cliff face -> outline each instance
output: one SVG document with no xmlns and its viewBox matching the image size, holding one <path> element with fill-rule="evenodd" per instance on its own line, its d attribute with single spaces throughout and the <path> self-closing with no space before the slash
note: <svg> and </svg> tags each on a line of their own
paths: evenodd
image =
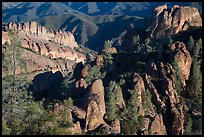
<svg viewBox="0 0 204 137">
<path fill-rule="evenodd" d="M 181 31 L 187 30 L 190 26 L 202 26 L 202 21 L 201 17 L 197 8 L 185 6 L 181 6 L 175 5 L 170 9 L 167 8 L 167 5 L 162 5 L 164 6 L 159 6 L 154 9 L 152 17 L 152 25 L 150 31 L 150 35 L 156 38 L 160 38 L 164 36 L 166 36 L 170 34 L 176 34 Z"/>
<path fill-rule="evenodd" d="M 70 71 L 73 69 L 73 65 L 80 62 L 85 63 L 86 61 L 86 57 L 84 54 L 80 53 L 73 49 L 74 48 L 78 47 L 78 46 L 72 33 L 68 32 L 57 31 L 49 30 L 42 26 L 38 26 L 36 22 L 28 22 L 19 24 L 13 23 L 9 23 L 5 30 L 7 30 L 6 32 L 2 31 L 2 44 L 5 44 L 6 40 L 10 45 L 11 43 L 11 36 L 9 36 L 7 31 L 12 29 L 13 30 L 17 32 L 16 34 L 20 41 L 22 47 L 25 48 L 22 52 L 21 56 L 25 61 L 26 59 L 27 73 L 39 72 L 42 72 L 46 70 L 51 70 L 52 72 L 59 71 L 63 73 L 64 75 L 66 71 Z M 18 68 L 16 74 L 25 73 L 21 68 Z"/>
<path fill-rule="evenodd" d="M 60 30 L 51 30 L 47 29 L 43 26 L 38 25 L 36 22 L 32 21 L 31 22 L 21 23 L 18 24 L 10 22 L 5 28 L 7 30 L 12 29 L 17 31 L 18 32 L 23 32 L 28 35 L 34 35 L 38 37 L 39 38 L 43 39 L 47 41 L 52 41 L 50 42 L 56 43 L 60 45 L 69 47 L 73 49 L 73 48 L 78 47 L 78 46 L 72 33 L 70 32 L 63 32 Z"/>
</svg>

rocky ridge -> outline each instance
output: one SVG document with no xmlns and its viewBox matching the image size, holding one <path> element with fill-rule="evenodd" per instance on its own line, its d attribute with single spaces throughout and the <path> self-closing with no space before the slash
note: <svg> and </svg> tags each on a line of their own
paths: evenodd
<svg viewBox="0 0 204 137">
<path fill-rule="evenodd" d="M 66 31 L 48 29 L 43 26 L 38 25 L 36 22 L 32 21 L 31 22 L 19 23 L 18 24 L 16 23 L 10 22 L 6 27 L 5 25 L 5 30 L 9 30 L 12 29 L 17 31 L 18 32 L 23 32 L 28 35 L 34 35 L 47 41 L 52 41 L 50 42 L 56 43 L 60 45 L 69 47 L 73 49 L 73 48 L 78 47 L 77 42 L 76 42 L 74 37 L 72 33 L 70 32 L 64 32 Z"/>
<path fill-rule="evenodd" d="M 44 26 L 38 26 L 37 23 L 32 21 L 33 22 L 19 23 L 20 24 L 13 23 L 9 23 L 5 30 L 7 30 L 6 32 L 2 31 L 2 44 L 5 44 L 6 40 L 10 45 L 11 43 L 11 36 L 9 36 L 8 31 L 13 29 L 16 33 L 19 39 L 23 48 L 28 50 L 22 50 L 21 54 L 23 59 L 26 60 L 27 68 L 26 72 L 24 72 L 21 68 L 17 69 L 17 74 L 24 73 L 38 72 L 42 72 L 45 70 L 49 70 L 53 72 L 60 71 L 64 75 L 66 71 L 70 71 L 74 68 L 73 67 L 75 64 L 80 62 L 85 63 L 86 61 L 86 57 L 84 54 L 77 52 L 74 48 L 78 47 L 73 35 L 69 32 L 55 31 L 46 29 Z"/>
</svg>

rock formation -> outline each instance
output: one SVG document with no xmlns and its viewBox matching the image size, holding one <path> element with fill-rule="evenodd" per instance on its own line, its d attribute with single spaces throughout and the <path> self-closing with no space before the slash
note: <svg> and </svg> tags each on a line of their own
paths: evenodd
<svg viewBox="0 0 204 137">
<path fill-rule="evenodd" d="M 120 134 L 121 132 L 120 125 L 120 121 L 117 117 L 112 123 L 111 126 L 113 131 L 111 132 L 115 134 Z"/>
<path fill-rule="evenodd" d="M 81 54 L 70 48 L 65 46 L 61 46 L 58 44 L 56 44 L 47 40 L 46 40 L 41 37 L 40 37 L 33 35 L 25 35 L 24 33 L 20 32 L 19 31 L 18 35 L 21 41 L 22 48 L 23 47 L 29 49 L 33 51 L 38 54 L 45 56 L 49 56 L 47 57 L 54 59 L 58 58 L 67 59 L 74 61 L 77 63 L 79 62 L 83 62 L 83 64 L 86 60 L 86 59 L 85 55 Z"/>
<path fill-rule="evenodd" d="M 202 26 L 202 21 L 201 17 L 197 8 L 185 6 L 181 6 L 175 5 L 170 9 L 167 8 L 167 5 L 162 5 L 164 6 L 159 6 L 155 8 L 152 17 L 152 25 L 150 31 L 151 36 L 155 37 L 157 40 L 157 38 L 161 38 L 168 35 L 169 34 L 176 34 L 181 31 L 187 30 L 190 26 Z"/>
<path fill-rule="evenodd" d="M 43 26 L 38 25 L 36 22 L 32 21 L 31 22 L 21 23 L 18 24 L 10 22 L 8 25 L 7 29 L 9 30 L 10 29 L 16 30 L 18 32 L 23 32 L 28 35 L 36 35 L 38 37 L 42 39 L 56 43 L 60 45 L 69 47 L 73 49 L 74 47 L 78 47 L 78 46 L 72 33 L 70 32 L 63 32 L 60 30 L 51 30 L 47 29 Z"/>
<path fill-rule="evenodd" d="M 99 79 L 100 80 L 96 80 L 92 83 L 89 93 L 90 100 L 92 100 L 96 101 L 97 104 L 100 112 L 101 112 L 102 118 L 106 112 L 105 106 L 104 93 L 103 81 Z"/>
<path fill-rule="evenodd" d="M 11 44 L 11 40 L 10 37 L 9 37 L 7 32 L 3 32 L 2 30 L 2 44 L 5 44 L 6 40 L 9 44 Z"/>
<path fill-rule="evenodd" d="M 88 72 L 91 67 L 89 64 L 86 64 L 84 68 L 81 70 L 81 74 L 84 79 L 88 74 Z"/>
<path fill-rule="evenodd" d="M 152 103 L 157 107 L 155 108 L 160 109 L 164 111 L 165 111 L 166 107 L 165 103 L 161 100 L 159 95 L 158 92 L 153 84 L 149 79 L 148 75 L 146 74 L 144 74 L 143 77 L 144 82 L 145 86 L 150 92 L 152 96 L 152 100 L 153 98 Z"/>
<path fill-rule="evenodd" d="M 190 72 L 191 64 L 192 64 L 192 60 L 189 52 L 186 48 L 185 44 L 182 42 L 178 42 L 180 41 L 176 42 L 171 46 L 171 50 L 173 54 L 174 53 L 172 57 L 172 58 L 176 58 L 178 61 L 178 68 L 181 76 L 182 82 L 182 86 L 185 87 L 186 85 L 185 80 L 188 80 Z"/>
<path fill-rule="evenodd" d="M 94 61 L 97 66 L 99 66 L 103 65 L 103 56 L 102 55 L 98 55 L 95 59 L 95 61 Z"/>
<path fill-rule="evenodd" d="M 102 113 L 100 111 L 96 102 L 97 101 L 91 100 L 89 104 L 87 109 L 86 122 L 86 131 L 90 131 L 95 129 L 99 126 L 104 123 L 103 116 L 102 118 Z"/>
<path fill-rule="evenodd" d="M 85 63 L 86 59 L 86 56 L 78 52 L 73 49 L 77 45 L 74 38 L 72 34 L 68 32 L 59 32 L 50 30 L 48 31 L 45 27 L 41 26 L 38 26 L 36 22 L 27 22 L 25 23 L 18 24 L 14 23 L 9 23 L 6 30 L 10 30 L 11 29 L 16 30 L 17 34 L 18 37 L 21 43 L 21 47 L 26 48 L 22 50 L 22 57 L 26 62 L 26 66 L 24 67 L 27 67 L 26 72 L 25 70 L 21 68 L 17 68 L 16 73 L 17 74 L 23 73 L 27 73 L 31 74 L 31 72 L 36 72 L 40 73 L 47 70 L 51 70 L 53 72 L 60 71 L 64 76 L 65 72 L 69 71 L 73 69 L 73 65 L 80 62 Z M 5 43 L 7 40 L 9 44 L 11 43 L 11 39 L 7 32 L 2 32 L 2 44 L 6 44 Z M 58 35 L 64 39 L 65 40 L 66 40 L 65 44 L 61 44 L 53 41 L 53 40 L 49 39 L 53 37 L 58 37 Z M 32 80 L 32 75 L 31 78 Z"/>
<path fill-rule="evenodd" d="M 168 78 L 167 78 L 163 80 L 163 84 L 162 84 L 165 89 L 164 88 L 167 98 L 168 96 L 168 98 L 170 102 L 170 115 L 172 124 L 171 127 L 171 131 L 170 129 L 171 134 L 176 135 L 180 135 L 184 134 L 184 119 L 183 106 L 184 105 L 180 104 L 180 101 L 179 96 L 176 91 L 173 87 L 172 80 L 171 80 Z"/>
<path fill-rule="evenodd" d="M 142 97 L 143 93 L 144 95 L 145 90 L 145 86 L 143 80 L 140 76 L 139 74 L 135 73 L 133 77 L 133 80 L 134 86 L 139 87 L 137 89 L 139 90 L 135 91 L 137 95 L 137 102 L 138 108 L 139 110 L 138 115 L 143 115 L 144 117 L 144 109 L 142 105 L 142 100 L 143 102 Z"/>
<path fill-rule="evenodd" d="M 161 114 L 157 114 L 155 118 L 154 119 L 154 120 L 151 125 L 150 127 L 150 131 L 153 132 L 150 134 L 155 135 L 166 135 L 167 133 L 166 134 L 166 129 L 163 122 L 163 118 Z"/>
<path fill-rule="evenodd" d="M 33 80 L 33 84 L 34 92 L 35 93 L 39 96 L 45 94 L 44 92 L 48 89 L 52 87 L 54 85 L 58 83 L 62 82 L 63 77 L 61 72 L 57 71 L 58 72 L 53 73 L 49 71 L 41 74 L 36 75 Z"/>
</svg>

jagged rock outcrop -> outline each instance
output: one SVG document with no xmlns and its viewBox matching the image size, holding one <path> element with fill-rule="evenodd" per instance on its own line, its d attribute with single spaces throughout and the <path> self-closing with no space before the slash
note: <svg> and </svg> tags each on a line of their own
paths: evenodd
<svg viewBox="0 0 204 137">
<path fill-rule="evenodd" d="M 153 102 L 152 103 L 157 107 L 155 108 L 160 109 L 164 111 L 166 110 L 166 106 L 164 102 L 161 100 L 157 90 L 153 84 L 149 79 L 148 75 L 146 74 L 145 74 L 142 76 L 144 81 L 145 86 L 150 92 L 152 96 Z"/>
<path fill-rule="evenodd" d="M 139 90 L 135 91 L 137 95 L 137 102 L 138 108 L 139 110 L 138 115 L 143 115 L 144 117 L 144 109 L 142 105 L 142 95 L 144 94 L 145 90 L 145 86 L 143 80 L 140 76 L 139 74 L 135 73 L 134 72 L 133 80 L 134 86 L 139 87 L 137 89 Z"/>
<path fill-rule="evenodd" d="M 202 20 L 200 15 L 198 9 L 194 7 L 182 6 L 175 5 L 170 9 L 167 8 L 167 5 L 162 5 L 164 6 L 159 6 L 155 8 L 152 17 L 152 25 L 150 29 L 150 35 L 155 38 L 161 38 L 168 35 L 169 34 L 176 34 L 181 31 L 187 30 L 190 26 L 202 26 Z"/>
<path fill-rule="evenodd" d="M 33 51 L 38 54 L 45 56 L 47 56 L 52 59 L 60 58 L 64 59 L 68 59 L 77 62 L 75 63 L 82 62 L 84 63 L 86 60 L 86 56 L 70 48 L 65 46 L 61 46 L 52 42 L 42 39 L 42 37 L 40 37 L 33 35 L 25 35 L 24 33 L 20 32 L 18 34 L 19 39 L 20 37 L 22 47 L 29 49 Z"/>
<path fill-rule="evenodd" d="M 58 70 L 62 72 L 70 70 L 74 64 L 74 63 L 83 62 L 83 64 L 86 60 L 86 56 L 73 50 L 68 47 L 60 46 L 51 42 L 43 40 L 33 35 L 28 36 L 20 32 L 17 34 L 21 42 L 21 46 L 34 52 L 31 52 L 27 50 L 22 50 L 22 58 L 25 59 L 29 67 L 26 67 L 29 69 L 26 71 L 31 72 L 41 70 L 41 71 L 49 67 L 53 72 L 57 71 Z M 2 32 L 3 36 L 2 37 L 2 44 L 6 43 L 4 42 L 6 41 L 10 42 L 10 39 L 8 35 L 8 32 Z M 44 56 L 46 56 L 50 58 L 50 59 L 43 57 Z M 21 69 L 20 71 L 19 69 L 19 74 L 22 73 Z M 38 66 L 34 66 L 34 64 L 39 64 Z M 51 60 L 53 59 L 60 59 L 58 60 Z M 39 55 L 43 55 L 43 56 L 39 56 Z M 31 64 L 32 67 L 30 67 Z M 59 60 L 62 59 L 64 60 Z"/>
<path fill-rule="evenodd" d="M 117 53 L 117 51 L 115 47 L 109 47 L 105 49 L 105 52 L 108 53 L 112 54 Z"/>
<path fill-rule="evenodd" d="M 161 114 L 157 114 L 152 123 L 150 126 L 150 130 L 152 135 L 166 135 L 167 133 L 166 134 L 166 129 L 163 122 L 163 118 Z"/>
<path fill-rule="evenodd" d="M 23 32 L 28 35 L 35 35 L 42 39 L 56 43 L 60 45 L 69 47 L 73 49 L 74 47 L 78 47 L 78 46 L 72 33 L 70 32 L 66 32 L 59 30 L 49 30 L 47 29 L 43 26 L 38 25 L 36 22 L 32 21 L 31 22 L 21 23 L 17 24 L 12 22 L 9 23 L 7 29 L 13 29 L 17 31 L 18 32 Z"/>
<path fill-rule="evenodd" d="M 34 77 L 30 75 L 33 73 L 39 73 L 50 70 L 51 71 L 54 73 L 57 71 L 59 71 L 64 75 L 68 72 L 72 70 L 75 63 L 74 61 L 66 60 L 52 60 L 43 56 L 39 55 L 36 54 L 32 52 L 27 50 L 23 50 L 22 53 L 22 57 L 26 62 L 26 70 L 21 69 L 23 68 L 17 70 L 16 72 L 18 72 L 15 74 L 25 73 L 29 73 L 29 78 L 33 79 L 31 78 Z"/>
<path fill-rule="evenodd" d="M 183 106 L 184 105 L 180 104 L 180 101 L 179 96 L 176 91 L 173 87 L 173 82 L 169 78 L 165 78 L 167 79 L 164 79 L 162 84 L 164 88 L 166 96 L 167 96 L 170 103 L 169 106 L 170 104 L 170 115 L 172 124 L 170 128 L 171 128 L 170 130 L 171 134 L 176 135 L 183 135 L 184 133 L 184 119 Z"/>
<path fill-rule="evenodd" d="M 85 133 L 87 131 L 91 131 L 95 129 L 99 126 L 104 123 L 103 117 L 101 111 L 99 109 L 98 105 L 95 100 L 91 100 L 87 108 L 86 122 L 86 126 L 85 131 L 86 129 Z"/>
<path fill-rule="evenodd" d="M 188 80 L 190 74 L 190 70 L 192 62 L 192 59 L 189 52 L 186 48 L 185 44 L 182 42 L 177 41 L 177 42 L 174 43 L 171 47 L 172 54 L 172 58 L 176 58 L 178 61 L 178 66 L 179 72 L 181 76 L 180 75 L 182 82 L 182 86 L 185 87 L 186 85 L 185 80 Z"/>
</svg>

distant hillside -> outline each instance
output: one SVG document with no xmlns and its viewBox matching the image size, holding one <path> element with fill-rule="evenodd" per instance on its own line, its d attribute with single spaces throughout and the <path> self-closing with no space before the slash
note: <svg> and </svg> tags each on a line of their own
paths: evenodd
<svg viewBox="0 0 204 137">
<path fill-rule="evenodd" d="M 179 5 L 184 5 L 197 7 L 200 11 L 201 14 L 202 10 L 202 2 L 197 3 L 195 2 L 2 2 L 2 16 L 3 22 L 7 23 L 11 21 L 12 22 L 25 22 L 49 15 L 59 15 L 69 13 L 72 11 L 85 14 L 92 16 L 101 15 L 123 15 L 147 17 L 150 18 L 151 16 L 152 11 L 154 7 L 164 5 L 162 4 L 167 4 L 168 6 Z"/>
<path fill-rule="evenodd" d="M 51 29 L 60 29 L 68 31 L 71 31 L 74 35 L 76 39 L 76 41 L 80 44 L 85 45 L 95 50 L 99 50 L 101 49 L 103 45 L 105 40 L 109 40 L 113 38 L 118 38 L 122 32 L 123 32 L 127 29 L 130 24 L 132 24 L 139 28 L 143 28 L 145 27 L 143 18 L 134 16 L 124 16 L 112 15 L 92 16 L 88 16 L 88 15 L 72 13 L 73 14 L 61 15 L 55 15 L 43 17 L 35 21 L 38 22 L 38 23 Z"/>
<path fill-rule="evenodd" d="M 62 29 L 71 31 L 74 35 L 78 43 L 89 47 L 95 50 L 100 50 L 105 40 L 110 39 L 114 40 L 114 43 L 117 43 L 117 45 L 120 45 L 120 37 L 125 34 L 126 30 L 130 24 L 137 28 L 144 28 L 149 25 L 152 15 L 152 10 L 157 6 L 165 4 L 169 7 L 176 4 L 179 5 L 188 5 L 199 8 L 200 14 L 202 11 L 202 2 L 2 2 L 2 23 L 4 24 L 10 22 L 27 22 L 32 20 L 36 20 L 39 24 L 44 25 L 49 28 L 56 29 Z"/>
</svg>

